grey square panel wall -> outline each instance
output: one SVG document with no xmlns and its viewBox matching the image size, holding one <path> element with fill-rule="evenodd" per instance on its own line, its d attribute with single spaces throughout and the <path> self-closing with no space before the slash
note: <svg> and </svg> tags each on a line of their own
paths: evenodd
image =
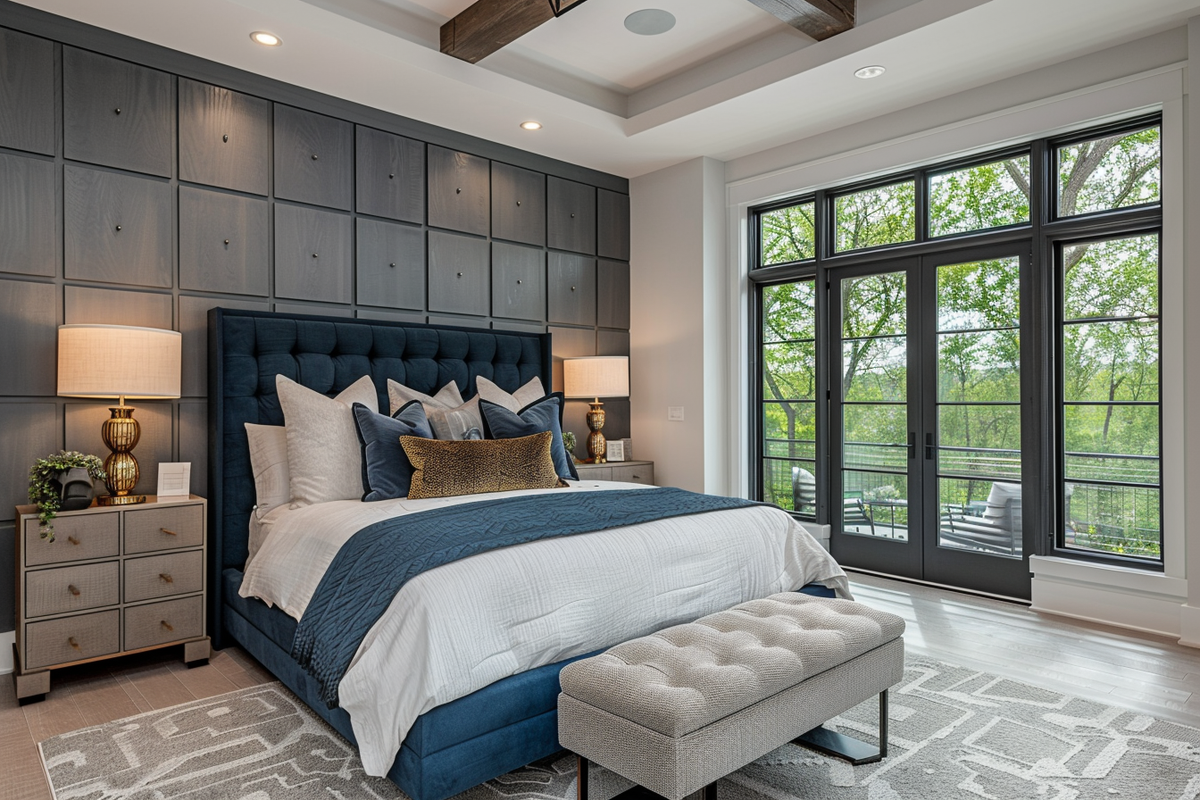
<svg viewBox="0 0 1200 800">
<path fill-rule="evenodd" d="M 28 503 L 29 470 L 35 459 L 58 451 L 63 446 L 61 437 L 62 427 L 58 403 L 50 401 L 37 402 L 0 403 L 0 431 L 3 431 L 5 446 L 0 448 L 0 508 L 6 509 L 4 516 L 12 515 L 15 505 Z"/>
<path fill-rule="evenodd" d="M 124 290 L 73 286 L 66 286 L 64 293 L 65 305 L 64 324 L 79 324 L 84 323 L 126 325 L 169 329 L 173 329 L 172 295 Z"/>
<path fill-rule="evenodd" d="M 279 198 L 349 211 L 352 205 L 353 155 L 354 150 L 353 127 L 350 123 L 320 114 L 277 104 L 275 108 L 274 149 L 275 195 Z"/>
<path fill-rule="evenodd" d="M 0 280 L 0 323 L 3 327 L 3 345 L 0 350 L 0 395 L 31 396 L 52 396 L 56 394 L 56 366 L 57 328 L 59 316 L 57 287 L 51 284 L 8 280 Z"/>
<path fill-rule="evenodd" d="M 271 126 L 271 105 L 268 101 L 219 87 L 179 78 L 179 180 L 220 187 L 265 196 L 269 188 L 269 161 Z"/>
<path fill-rule="evenodd" d="M 5 272 L 49 277 L 57 274 L 61 256 L 61 239 L 58 233 L 59 203 L 59 167 L 51 161 L 13 155 L 0 155 L 0 272 Z"/>
<path fill-rule="evenodd" d="M 337 303 L 350 303 L 352 299 L 352 219 L 347 215 L 295 206 L 276 204 L 275 209 L 275 293 L 277 297 Z"/>
<path fill-rule="evenodd" d="M 182 185 L 179 190 L 179 284 L 182 289 L 265 296 L 269 293 L 270 267 L 269 206 L 265 199 L 252 198 Z"/>
<path fill-rule="evenodd" d="M 356 299 L 359 305 L 420 310 L 425 308 L 426 288 L 426 233 L 421 228 L 378 220 L 359 218 L 357 222 L 356 267 L 357 276 Z"/>
<path fill-rule="evenodd" d="M 0 29 L 0 147 L 47 154 L 55 153 L 55 72 L 54 45 L 51 41 L 6 29 Z"/>
<path fill-rule="evenodd" d="M 269 311 L 269 303 L 265 300 L 232 299 L 198 296 L 179 296 L 178 329 L 182 336 L 182 360 L 181 391 L 182 397 L 203 397 L 207 395 L 207 349 L 208 311 L 216 307 L 244 310 Z"/>
</svg>

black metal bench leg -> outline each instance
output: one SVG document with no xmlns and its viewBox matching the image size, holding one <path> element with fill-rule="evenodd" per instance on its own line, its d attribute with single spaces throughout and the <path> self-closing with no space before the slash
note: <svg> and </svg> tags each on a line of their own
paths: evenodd
<svg viewBox="0 0 1200 800">
<path fill-rule="evenodd" d="M 878 762 L 887 756 L 888 738 L 888 691 L 884 690 L 879 696 L 879 747 L 873 747 L 855 738 L 827 730 L 822 726 L 814 729 L 793 740 L 795 744 L 813 749 L 824 754 L 845 760 L 855 766 Z"/>
<path fill-rule="evenodd" d="M 587 759 L 581 756 L 577 755 L 577 800 L 588 800 L 588 769 L 589 763 Z"/>
</svg>

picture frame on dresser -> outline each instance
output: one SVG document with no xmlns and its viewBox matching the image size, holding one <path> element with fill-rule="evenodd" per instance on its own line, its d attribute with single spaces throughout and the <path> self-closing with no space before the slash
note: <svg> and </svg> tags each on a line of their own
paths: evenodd
<svg viewBox="0 0 1200 800">
<path fill-rule="evenodd" d="M 51 690 L 51 674 L 54 669 L 183 644 L 183 659 L 189 667 L 208 662 L 212 649 L 207 630 L 207 499 L 194 495 L 165 498 L 150 496 L 144 504 L 96 506 L 73 512 L 60 512 L 54 520 L 55 541 L 41 538 L 36 506 L 16 506 L 15 563 L 16 574 L 14 666 L 13 678 L 19 703 L 41 700 Z"/>
</svg>

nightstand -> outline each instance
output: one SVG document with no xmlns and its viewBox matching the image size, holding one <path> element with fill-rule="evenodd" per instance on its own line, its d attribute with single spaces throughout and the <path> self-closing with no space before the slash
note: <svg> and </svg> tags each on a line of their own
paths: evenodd
<svg viewBox="0 0 1200 800">
<path fill-rule="evenodd" d="M 151 495 L 143 505 L 93 506 L 80 511 L 59 513 L 53 521 L 55 542 L 40 539 L 36 507 L 27 504 L 16 508 L 15 562 L 16 568 L 14 679 L 18 699 L 23 703 L 42 698 L 50 689 L 51 669 L 174 645 L 184 644 L 184 661 L 191 666 L 209 659 L 211 649 L 206 630 L 206 560 L 207 500 L 196 496 L 158 499 Z"/>
<path fill-rule="evenodd" d="M 575 466 L 581 480 L 621 481 L 654 485 L 654 461 L 638 461 L 609 462 L 597 464 L 591 463 L 576 463 Z"/>
</svg>

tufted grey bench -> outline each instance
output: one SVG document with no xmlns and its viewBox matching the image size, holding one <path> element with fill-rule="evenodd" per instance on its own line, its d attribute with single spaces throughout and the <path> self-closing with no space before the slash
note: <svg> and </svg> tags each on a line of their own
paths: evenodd
<svg viewBox="0 0 1200 800">
<path fill-rule="evenodd" d="M 587 800 L 587 762 L 593 761 L 664 797 L 679 800 L 704 787 L 706 800 L 715 799 L 715 781 L 786 743 L 808 734 L 802 742 L 841 756 L 840 748 L 866 745 L 819 728 L 825 721 L 878 694 L 880 701 L 880 747 L 847 756 L 859 764 L 886 756 L 886 691 L 903 677 L 903 619 L 848 600 L 815 598 L 795 593 L 780 593 L 615 646 L 604 653 L 569 665 L 562 670 L 558 710 L 560 744 L 579 755 L 579 799 Z"/>
</svg>

